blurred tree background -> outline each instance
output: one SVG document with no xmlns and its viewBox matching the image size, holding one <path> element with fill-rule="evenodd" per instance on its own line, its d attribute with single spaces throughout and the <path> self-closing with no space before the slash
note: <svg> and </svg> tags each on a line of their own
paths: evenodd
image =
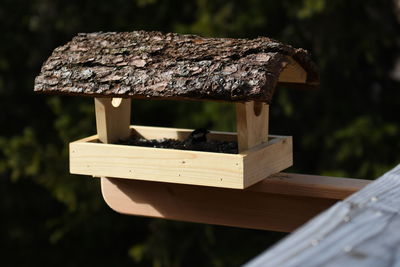
<svg viewBox="0 0 400 267">
<path fill-rule="evenodd" d="M 78 97 L 41 96 L 33 93 L 33 81 L 43 63 L 55 47 L 65 43 L 79 32 L 108 31 L 156 30 L 198 34 L 206 36 L 251 38 L 259 36 L 267 36 L 310 50 L 320 69 L 322 89 L 310 91 L 278 89 L 271 107 L 271 133 L 294 135 L 295 146 L 295 166 L 289 171 L 372 179 L 400 163 L 400 59 L 399 2 L 390 0 L 333 0 L 237 0 L 233 1 L 211 0 L 112 0 L 71 0 L 67 1 L 45 0 L 0 0 L 0 28 L 2 33 L 0 48 L 0 251 L 2 266 L 113 266 L 118 265 L 155 266 L 237 266 L 247 261 L 284 236 L 280 233 L 176 222 L 120 215 L 110 210 L 101 198 L 98 180 L 68 174 L 68 142 L 95 133 L 93 99 Z M 199 102 L 191 103 L 165 101 L 133 101 L 133 121 L 138 124 L 181 127 L 203 127 L 220 130 L 234 130 L 233 106 Z"/>
</svg>

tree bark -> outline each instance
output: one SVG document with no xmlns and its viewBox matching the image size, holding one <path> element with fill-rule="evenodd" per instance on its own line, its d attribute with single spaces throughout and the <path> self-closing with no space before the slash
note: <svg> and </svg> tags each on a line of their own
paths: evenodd
<svg viewBox="0 0 400 267">
<path fill-rule="evenodd" d="M 80 34 L 67 44 L 57 48 L 43 66 L 41 72 L 35 81 L 35 91 L 48 93 L 82 95 L 97 97 L 128 97 L 151 98 L 199 99 L 233 101 L 244 101 L 255 100 L 269 103 L 281 72 L 288 63 L 288 57 L 295 59 L 307 72 L 307 83 L 314 84 L 318 81 L 318 75 L 307 51 L 286 45 L 265 37 L 254 39 L 205 38 L 193 35 L 165 34 L 158 32 L 135 31 L 119 33 L 100 33 Z"/>
</svg>

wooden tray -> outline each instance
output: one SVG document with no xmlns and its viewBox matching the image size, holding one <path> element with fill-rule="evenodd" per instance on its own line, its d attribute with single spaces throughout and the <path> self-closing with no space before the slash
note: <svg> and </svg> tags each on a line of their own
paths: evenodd
<svg viewBox="0 0 400 267">
<path fill-rule="evenodd" d="M 95 135 L 70 143 L 70 173 L 75 174 L 90 175 L 96 177 L 108 177 L 132 179 L 218 187 L 243 189 L 262 180 L 270 175 L 281 171 L 291 166 L 293 162 L 292 157 L 292 136 L 269 136 L 268 142 L 254 147 L 239 154 L 231 154 L 158 148 L 154 148 L 113 144 L 104 144 L 99 141 L 97 135 Z M 188 129 L 136 126 L 130 126 L 131 134 L 148 139 L 174 138 L 180 140 L 185 140 L 192 130 Z M 211 132 L 207 137 L 212 140 L 237 140 L 237 133 L 219 132 Z"/>
</svg>

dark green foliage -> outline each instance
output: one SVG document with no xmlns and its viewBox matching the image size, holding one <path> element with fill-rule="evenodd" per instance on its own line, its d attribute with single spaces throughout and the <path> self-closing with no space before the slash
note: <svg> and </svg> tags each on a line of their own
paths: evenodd
<svg viewBox="0 0 400 267">
<path fill-rule="evenodd" d="M 371 179 L 377 177 L 400 161 L 399 81 L 393 78 L 394 63 L 399 57 L 400 29 L 392 1 L 296 0 L 275 1 L 271 0 L 229 1 L 195 0 L 191 1 L 131 0 L 79 0 L 61 1 L 39 0 L 2 0 L 0 7 L 0 29 L 2 33 L 0 49 L 0 244 L 3 266 L 107 266 L 135 264 L 141 266 L 236 266 L 248 260 L 283 236 L 279 233 L 218 227 L 133 217 L 117 214 L 110 210 L 101 199 L 98 180 L 68 174 L 68 142 L 94 133 L 95 129 L 92 99 L 79 97 L 53 97 L 33 94 L 33 80 L 43 62 L 55 47 L 68 41 L 78 32 L 105 31 L 158 30 L 200 34 L 205 36 L 254 37 L 265 35 L 309 50 L 320 67 L 321 91 L 277 90 L 270 115 L 272 133 L 294 135 L 295 151 L 295 166 L 291 169 L 297 172 L 346 176 Z M 139 100 L 133 102 L 133 121 L 138 124 L 226 130 L 234 130 L 234 109 L 230 104 Z"/>
</svg>

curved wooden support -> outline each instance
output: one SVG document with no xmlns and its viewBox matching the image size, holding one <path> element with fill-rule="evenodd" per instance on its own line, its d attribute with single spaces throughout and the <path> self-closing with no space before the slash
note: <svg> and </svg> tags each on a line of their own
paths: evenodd
<svg viewBox="0 0 400 267">
<path fill-rule="evenodd" d="M 108 205 L 114 210 L 124 214 L 155 217 L 175 220 L 258 229 L 288 232 L 292 231 L 322 211 L 365 186 L 370 181 L 353 179 L 306 175 L 278 173 L 247 189 L 242 190 L 178 184 L 109 178 L 102 178 L 101 184 L 103 197 Z"/>
</svg>

